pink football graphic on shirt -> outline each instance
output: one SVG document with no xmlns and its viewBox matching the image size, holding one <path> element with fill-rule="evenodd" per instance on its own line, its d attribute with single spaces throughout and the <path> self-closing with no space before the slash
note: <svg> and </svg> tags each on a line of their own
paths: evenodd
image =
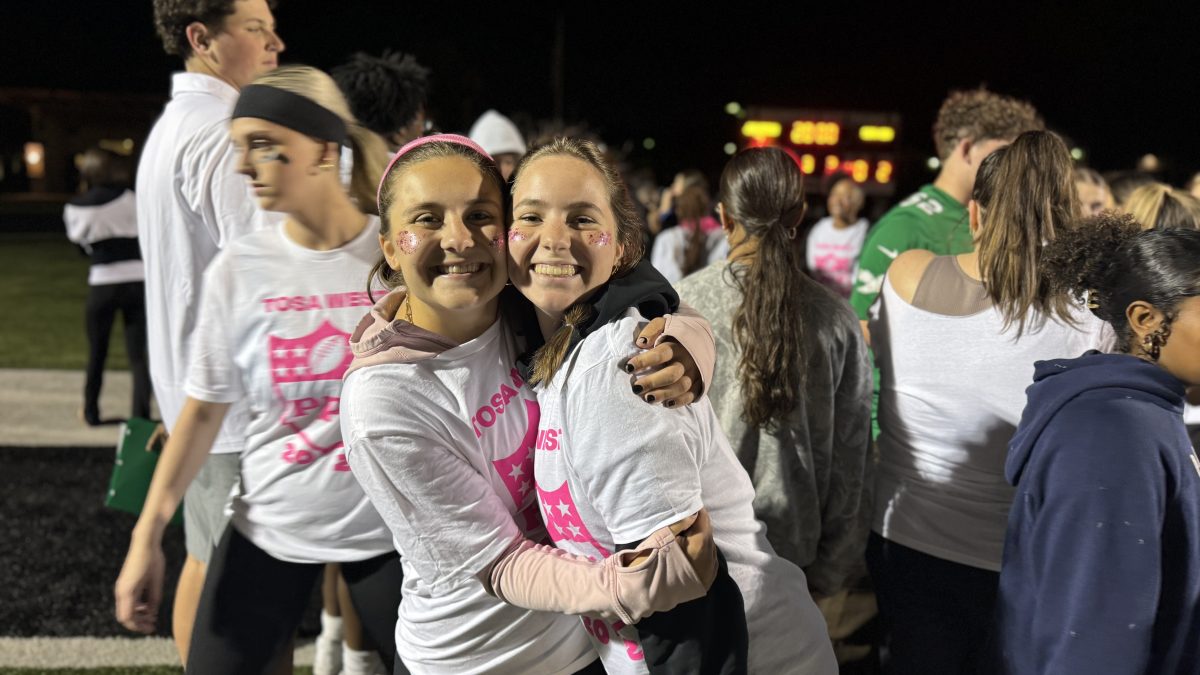
<svg viewBox="0 0 1200 675">
<path fill-rule="evenodd" d="M 321 380 L 339 380 L 348 368 L 353 356 L 349 347 L 349 334 L 338 329 L 326 320 L 313 332 L 297 338 L 284 338 L 273 335 L 269 336 L 268 343 L 272 380 L 275 384 L 306 382 Z"/>
<path fill-rule="evenodd" d="M 314 376 L 326 374 L 338 368 L 346 358 L 349 351 L 349 345 L 347 339 L 340 335 L 331 335 L 322 339 L 313 346 L 309 352 L 309 372 Z"/>
</svg>

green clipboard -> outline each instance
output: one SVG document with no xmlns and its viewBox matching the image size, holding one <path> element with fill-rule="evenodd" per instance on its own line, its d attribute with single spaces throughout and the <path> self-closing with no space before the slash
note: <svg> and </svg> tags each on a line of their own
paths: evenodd
<svg viewBox="0 0 1200 675">
<path fill-rule="evenodd" d="M 104 502 L 106 507 L 140 516 L 142 511 L 152 477 L 162 449 L 161 438 L 148 450 L 147 445 L 159 423 L 145 418 L 132 417 L 121 425 L 113 469 Z M 182 520 L 182 503 L 168 524 L 180 524 Z"/>
</svg>

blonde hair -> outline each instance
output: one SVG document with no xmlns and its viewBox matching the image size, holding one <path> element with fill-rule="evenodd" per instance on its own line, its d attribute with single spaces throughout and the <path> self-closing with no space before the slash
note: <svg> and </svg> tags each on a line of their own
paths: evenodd
<svg viewBox="0 0 1200 675">
<path fill-rule="evenodd" d="M 349 106 L 335 81 L 328 74 L 314 67 L 301 65 L 287 65 L 255 77 L 253 84 L 271 87 L 305 97 L 337 115 L 346 123 L 353 160 L 349 193 L 361 211 L 370 214 L 379 214 L 375 193 L 379 180 L 388 160 L 387 146 L 383 139 L 359 123 L 351 112 Z"/>
<path fill-rule="evenodd" d="M 1200 229 L 1200 200 L 1186 192 L 1161 183 L 1153 183 L 1137 188 L 1130 196 L 1124 207 L 1144 229 Z"/>
<path fill-rule="evenodd" d="M 642 258 L 645 244 L 642 235 L 642 223 L 624 182 L 617 171 L 596 144 L 588 140 L 559 137 L 525 155 L 512 176 L 514 193 L 524 171 L 531 163 L 548 156 L 567 156 L 586 162 L 599 172 L 617 225 L 617 240 L 624 250 L 611 277 L 619 277 L 633 269 Z M 585 302 L 577 302 L 564 313 L 564 323 L 533 356 L 533 375 L 528 379 L 531 385 L 549 381 L 557 371 L 567 355 L 574 326 L 589 319 L 593 312 L 591 305 Z"/>
</svg>

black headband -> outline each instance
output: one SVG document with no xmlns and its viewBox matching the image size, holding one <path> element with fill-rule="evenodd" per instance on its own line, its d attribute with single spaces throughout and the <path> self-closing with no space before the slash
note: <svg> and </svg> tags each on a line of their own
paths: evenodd
<svg viewBox="0 0 1200 675">
<path fill-rule="evenodd" d="M 308 136 L 345 145 L 347 136 L 347 127 L 341 117 L 304 96 L 266 85 L 250 85 L 242 89 L 230 118 L 249 117 L 267 120 L 289 128 Z"/>
</svg>

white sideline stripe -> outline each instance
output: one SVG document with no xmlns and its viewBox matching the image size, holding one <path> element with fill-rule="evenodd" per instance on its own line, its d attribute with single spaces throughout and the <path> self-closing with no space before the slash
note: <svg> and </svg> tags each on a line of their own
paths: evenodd
<svg viewBox="0 0 1200 675">
<path fill-rule="evenodd" d="M 180 665 L 173 641 L 167 638 L 144 638 L 122 637 L 101 638 L 85 637 L 61 638 L 46 637 L 24 638 L 0 637 L 0 666 L 18 668 L 63 668 Z M 300 666 L 312 665 L 314 646 L 309 640 L 295 649 L 294 664 Z"/>
</svg>

